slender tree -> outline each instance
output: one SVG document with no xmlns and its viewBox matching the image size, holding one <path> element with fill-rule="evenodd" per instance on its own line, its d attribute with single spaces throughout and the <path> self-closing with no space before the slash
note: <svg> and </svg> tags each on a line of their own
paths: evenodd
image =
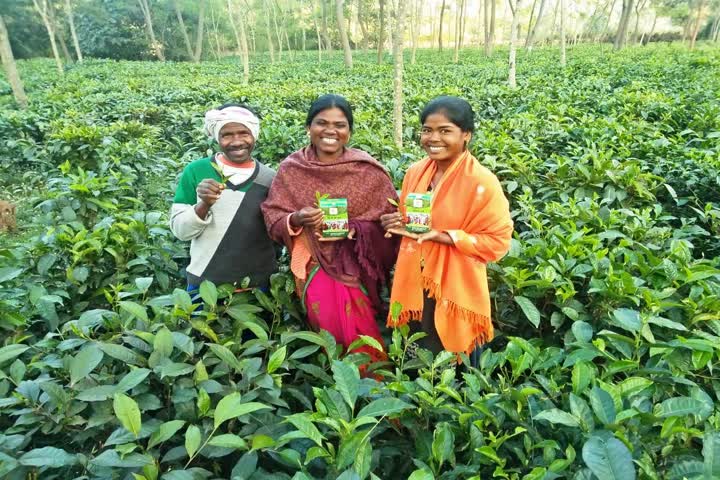
<svg viewBox="0 0 720 480">
<path fill-rule="evenodd" d="M 194 57 L 193 51 L 190 39 L 185 25 L 180 6 L 177 0 L 173 0 L 173 5 L 181 32 L 184 40 L 187 53 L 189 59 L 193 59 Z"/>
<path fill-rule="evenodd" d="M 329 52 L 333 51 L 332 43 L 329 35 L 327 5 L 326 0 L 320 0 L 321 5 L 322 21 L 322 32 L 324 40 L 325 49 Z"/>
<path fill-rule="evenodd" d="M 541 0 L 539 9 L 537 17 L 531 29 L 529 30 L 527 38 L 525 47 L 530 51 L 532 50 L 536 36 L 539 25 L 542 19 L 546 3 L 546 0 Z"/>
<path fill-rule="evenodd" d="M 385 38 L 385 0 L 379 0 L 379 29 L 378 33 L 377 56 L 377 64 L 383 64 L 383 58 Z"/>
<path fill-rule="evenodd" d="M 65 0 L 65 8 L 68 21 L 70 28 L 71 35 L 78 62 L 81 63 L 83 62 L 83 58 L 78 39 L 75 27 L 71 0 Z"/>
<path fill-rule="evenodd" d="M 21 80 L 17 70 L 14 57 L 9 40 L 9 35 L 2 15 L 0 15 L 0 57 L 15 99 L 20 108 L 25 109 L 28 105 L 28 100 Z"/>
<path fill-rule="evenodd" d="M 266 12 L 263 16 L 265 17 L 266 33 L 271 60 L 271 64 L 275 62 L 275 54 L 274 47 L 272 30 L 270 21 L 270 17 Z M 267 11 L 268 8 L 268 0 L 265 0 L 265 5 Z"/>
<path fill-rule="evenodd" d="M 439 24 L 438 47 L 439 51 L 442 51 L 443 47 L 442 38 L 443 40 L 443 22 L 446 3 L 446 0 L 442 0 L 441 10 L 440 11 Z"/>
<path fill-rule="evenodd" d="M 363 0 L 357 0 L 357 11 L 358 23 L 360 27 L 362 34 L 363 49 L 365 54 L 367 54 L 369 47 L 369 36 L 367 28 L 365 23 L 363 7 Z"/>
<path fill-rule="evenodd" d="M 614 49 L 619 50 L 625 46 L 626 42 L 628 26 L 633 9 L 634 0 L 623 0 L 621 16 L 614 43 Z"/>
<path fill-rule="evenodd" d="M 150 7 L 148 0 L 137 0 L 140 6 L 144 17 L 146 32 L 150 46 L 150 49 L 160 61 L 165 61 L 163 49 L 163 45 L 157 41 L 155 36 L 152 19 Z"/>
<path fill-rule="evenodd" d="M 462 8 L 463 0 L 458 0 L 456 3 L 455 29 L 454 43 L 453 62 L 458 64 L 459 56 L 460 40 L 462 32 L 461 33 L 462 15 Z"/>
<path fill-rule="evenodd" d="M 282 63 L 283 45 L 283 38 L 281 30 L 278 23 L 278 16 L 276 10 L 276 4 L 274 0 L 269 0 L 270 9 L 272 13 L 273 24 L 276 38 L 277 39 L 278 55 L 278 60 Z"/>
<path fill-rule="evenodd" d="M 512 19 L 510 37 L 509 68 L 508 81 L 510 88 L 514 89 L 517 87 L 516 78 L 516 44 L 518 36 L 518 28 L 520 12 L 520 0 L 508 0 L 512 15 Z"/>
<path fill-rule="evenodd" d="M 496 36 L 496 4 L 497 0 L 489 0 L 491 5 L 491 9 L 490 32 L 490 45 L 489 54 L 492 55 Z"/>
<path fill-rule="evenodd" d="M 560 38 L 561 54 L 560 63 L 561 67 L 566 67 L 566 43 L 565 20 L 566 13 L 565 10 L 565 0 L 560 0 Z"/>
<path fill-rule="evenodd" d="M 394 96 L 393 121 L 393 133 L 394 141 L 398 149 L 402 149 L 403 145 L 402 139 L 403 127 L 402 115 L 403 111 L 403 71 L 404 67 L 403 60 L 403 56 L 405 25 L 406 0 L 397 0 L 396 21 L 393 36 L 394 79 L 393 77 Z"/>
<path fill-rule="evenodd" d="M 640 43 L 639 26 L 641 15 L 641 13 L 647 4 L 649 0 L 640 0 L 636 3 L 635 12 L 635 23 L 632 41 L 635 42 Z"/>
<path fill-rule="evenodd" d="M 483 16 L 484 47 L 484 52 L 487 57 L 491 56 L 492 50 L 492 44 L 491 40 L 489 23 L 490 21 L 489 17 L 490 15 L 490 4 L 491 0 L 482 0 Z"/>
<path fill-rule="evenodd" d="M 412 23 L 413 27 L 412 34 L 412 45 L 411 64 L 415 65 L 416 61 L 416 53 L 419 41 L 419 34 L 422 16 L 423 0 L 414 0 L 415 6 L 413 18 Z"/>
<path fill-rule="evenodd" d="M 343 46 L 345 67 L 352 70 L 353 64 L 352 53 L 349 42 L 347 31 L 345 27 L 345 19 L 343 9 L 343 0 L 335 0 L 337 24 L 341 40 Z"/>
<path fill-rule="evenodd" d="M 699 0 L 697 7 L 697 11 L 696 16 L 694 23 L 690 40 L 690 50 L 694 49 L 698 33 L 700 29 L 706 3 L 706 0 Z"/>
<path fill-rule="evenodd" d="M 525 48 L 527 48 L 532 27 L 536 8 L 537 4 L 537 0 L 533 0 L 533 2 L 532 6 L 530 10 L 530 17 L 528 23 L 527 30 L 527 34 L 525 44 Z"/>
<path fill-rule="evenodd" d="M 313 21 L 315 28 L 317 37 L 318 53 L 318 63 L 322 62 L 322 49 L 323 51 L 322 39 L 319 25 L 316 18 L 313 15 Z"/>
<path fill-rule="evenodd" d="M 196 43 L 195 50 L 193 56 L 193 61 L 198 64 L 201 60 L 203 47 L 204 39 L 204 19 L 206 3 L 206 0 L 199 0 L 198 20 L 196 38 Z"/>
<path fill-rule="evenodd" d="M 54 25 L 50 16 L 50 10 L 48 0 L 33 0 L 34 7 L 40 15 L 49 37 L 54 58 L 55 58 L 57 68 L 60 75 L 64 75 L 64 70 L 62 61 L 60 57 L 55 37 Z"/>
<path fill-rule="evenodd" d="M 245 20 L 242 16 L 237 22 L 234 15 L 234 9 L 231 0 L 227 0 L 228 19 L 234 34 L 236 41 L 243 63 L 243 84 L 247 85 L 249 82 L 249 55 L 247 38 L 244 24 Z"/>
</svg>

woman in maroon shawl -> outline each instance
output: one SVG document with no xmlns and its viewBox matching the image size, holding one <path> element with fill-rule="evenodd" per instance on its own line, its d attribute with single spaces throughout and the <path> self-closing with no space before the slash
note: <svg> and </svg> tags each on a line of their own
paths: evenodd
<svg viewBox="0 0 720 480">
<path fill-rule="evenodd" d="M 379 220 L 381 215 L 395 211 L 388 199 L 397 200 L 397 194 L 387 173 L 379 163 L 363 151 L 346 147 L 353 127 L 352 110 L 346 99 L 337 95 L 323 95 L 312 104 L 305 123 L 311 145 L 289 155 L 280 165 L 262 209 L 270 237 L 287 247 L 291 254 L 291 268 L 296 280 L 296 289 L 307 311 L 308 321 L 313 328 L 327 330 L 346 348 L 361 335 L 368 335 L 383 343 L 375 316 L 381 305 L 379 290 L 387 281 L 397 253 L 397 241 L 385 238 Z M 331 198 L 346 198 L 350 232 L 347 238 L 322 238 L 323 213 L 316 204 L 316 192 Z M 380 358 L 376 350 L 362 348 L 374 358 Z"/>
</svg>

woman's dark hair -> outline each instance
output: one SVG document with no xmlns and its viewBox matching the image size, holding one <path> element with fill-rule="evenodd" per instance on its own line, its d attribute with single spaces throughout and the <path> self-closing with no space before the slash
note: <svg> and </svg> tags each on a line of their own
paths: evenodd
<svg viewBox="0 0 720 480">
<path fill-rule="evenodd" d="M 319 97 L 313 102 L 308 112 L 305 124 L 306 128 L 310 126 L 314 118 L 322 111 L 333 108 L 338 108 L 343 112 L 348 122 L 349 127 L 351 132 L 353 129 L 353 116 L 352 109 L 348 101 L 342 96 L 334 94 L 327 94 Z"/>
<path fill-rule="evenodd" d="M 255 108 L 246 104 L 240 103 L 229 102 L 224 104 L 219 107 L 218 106 L 218 110 L 222 110 L 231 107 L 238 107 L 243 108 L 249 111 L 255 115 L 256 117 L 261 118 L 261 117 L 255 109 Z"/>
<path fill-rule="evenodd" d="M 445 115 L 451 122 L 459 127 L 464 132 L 474 133 L 474 113 L 470 104 L 464 99 L 453 96 L 440 96 L 431 100 L 424 108 L 421 113 L 420 118 L 421 124 L 424 124 L 428 116 L 435 113 L 440 113 Z"/>
</svg>

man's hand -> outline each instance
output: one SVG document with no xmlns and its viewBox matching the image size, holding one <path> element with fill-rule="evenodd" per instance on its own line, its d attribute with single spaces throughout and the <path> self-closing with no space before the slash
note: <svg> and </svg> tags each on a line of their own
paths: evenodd
<svg viewBox="0 0 720 480">
<path fill-rule="evenodd" d="M 226 186 L 212 179 L 203 179 L 198 185 L 196 189 L 197 195 L 204 204 L 210 207 L 216 203 L 225 187 Z"/>
<path fill-rule="evenodd" d="M 321 209 L 313 207 L 304 207 L 304 208 L 293 213 L 290 218 L 290 223 L 293 228 L 306 227 L 314 230 L 318 230 L 322 224 L 323 216 L 323 212 Z"/>
</svg>

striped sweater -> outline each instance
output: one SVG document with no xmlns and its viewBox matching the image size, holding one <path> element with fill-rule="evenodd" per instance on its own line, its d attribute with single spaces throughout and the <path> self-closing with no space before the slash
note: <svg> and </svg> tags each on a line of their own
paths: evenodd
<svg viewBox="0 0 720 480">
<path fill-rule="evenodd" d="M 277 268 L 274 244 L 268 235 L 259 205 L 266 199 L 275 171 L 255 160 L 255 169 L 248 179 L 236 185 L 228 181 L 220 197 L 210 210 L 205 219 L 198 218 L 193 206 L 200 201 L 196 193 L 197 185 L 206 178 L 223 181 L 213 167 L 214 159 L 207 157 L 192 162 L 184 169 L 177 188 L 170 216 L 170 229 L 179 240 L 190 241 L 190 263 L 187 267 L 187 280 L 189 285 L 198 285 L 205 279 L 217 284 L 226 283 L 241 283 L 245 277 L 250 277 L 250 286 L 266 287 L 269 283 L 269 277 Z"/>
</svg>

